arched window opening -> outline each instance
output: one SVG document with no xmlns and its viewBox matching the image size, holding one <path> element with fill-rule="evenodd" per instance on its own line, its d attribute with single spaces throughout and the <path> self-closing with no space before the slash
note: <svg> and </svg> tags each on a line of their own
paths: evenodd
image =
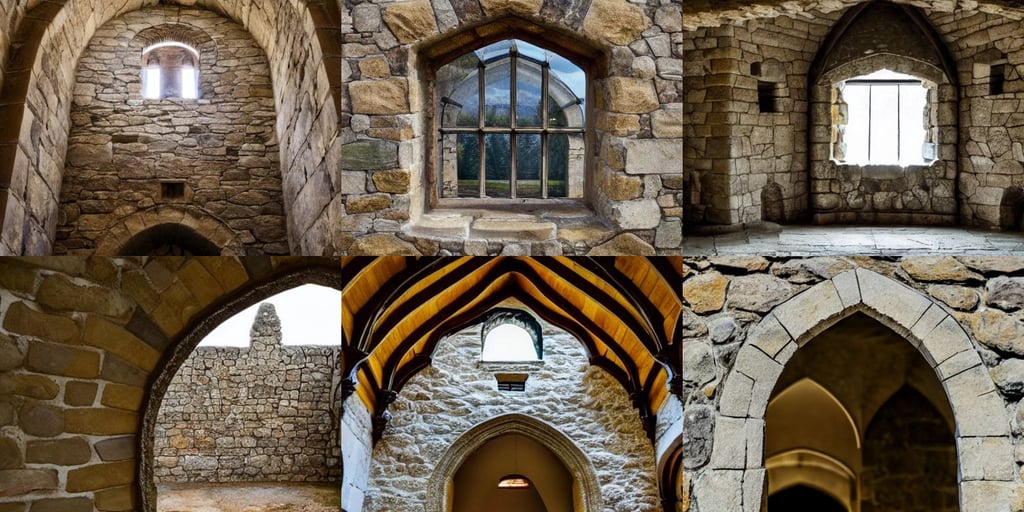
<svg viewBox="0 0 1024 512">
<path fill-rule="evenodd" d="M 199 54 L 196 49 L 183 43 L 172 41 L 166 41 L 149 46 L 143 50 L 142 63 L 142 96 L 148 99 L 199 99 Z"/>
<path fill-rule="evenodd" d="M 930 87 L 917 77 L 884 69 L 837 83 L 833 89 L 833 121 L 836 132 L 834 156 L 839 162 L 857 165 L 928 165 L 937 158 L 935 141 L 929 140 L 929 101 Z"/>
<path fill-rule="evenodd" d="M 542 359 L 543 353 L 540 324 L 533 316 L 526 312 L 521 310 L 501 308 L 490 312 L 482 327 L 482 360 L 496 362 L 537 361 Z"/>
<path fill-rule="evenodd" d="M 847 508 L 829 495 L 821 491 L 805 485 L 797 485 L 781 491 L 769 497 L 768 506 L 769 511 L 775 510 L 789 512 L 848 512 Z"/>
<path fill-rule="evenodd" d="M 438 69 L 436 77 L 439 152 L 439 198 L 579 198 L 583 196 L 583 172 L 585 149 L 585 114 L 587 75 L 580 67 L 558 54 L 518 39 L 508 39 L 488 45 L 455 59 Z"/>
</svg>

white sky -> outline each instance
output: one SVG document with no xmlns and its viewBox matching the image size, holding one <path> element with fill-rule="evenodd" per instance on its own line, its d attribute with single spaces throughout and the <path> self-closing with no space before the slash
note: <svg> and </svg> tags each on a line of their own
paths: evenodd
<svg viewBox="0 0 1024 512">
<path fill-rule="evenodd" d="M 282 345 L 340 345 L 341 335 L 341 294 L 339 290 L 318 285 L 308 284 L 288 290 L 257 303 L 232 317 L 213 330 L 208 336 L 201 341 L 200 346 L 248 346 L 250 337 L 249 333 L 260 303 L 269 302 L 274 305 L 282 326 Z"/>
<path fill-rule="evenodd" d="M 482 357 L 483 361 L 514 361 L 537 360 L 537 353 L 530 335 L 526 330 L 518 326 L 510 324 L 502 324 L 489 331 L 485 339 Z"/>
</svg>

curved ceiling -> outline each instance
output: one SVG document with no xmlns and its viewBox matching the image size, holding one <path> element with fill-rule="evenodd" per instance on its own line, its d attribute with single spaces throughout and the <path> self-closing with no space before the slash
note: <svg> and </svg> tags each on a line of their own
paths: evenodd
<svg viewBox="0 0 1024 512">
<path fill-rule="evenodd" d="M 526 308 L 548 322 L 573 334 L 584 346 L 590 363 L 607 370 L 629 393 L 649 429 L 653 429 L 653 416 L 667 396 L 669 382 L 681 381 L 681 299 L 682 261 L 680 257 L 565 258 L 473 257 L 450 258 L 350 257 L 341 259 L 345 285 L 342 292 L 343 374 L 348 393 L 356 392 L 373 414 L 379 418 L 404 384 L 429 363 L 434 349 L 441 337 L 482 321 L 485 314 L 496 306 Z"/>
</svg>

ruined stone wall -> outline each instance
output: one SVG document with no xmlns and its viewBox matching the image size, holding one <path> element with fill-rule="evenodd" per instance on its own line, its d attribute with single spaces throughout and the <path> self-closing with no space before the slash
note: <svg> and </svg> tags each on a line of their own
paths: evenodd
<svg viewBox="0 0 1024 512">
<path fill-rule="evenodd" d="M 959 188 L 960 218 L 965 225 L 1020 230 L 1024 180 L 1024 62 L 1024 23 L 1021 19 L 1021 10 L 1015 10 L 1016 17 L 978 12 L 931 12 L 930 18 L 944 38 L 957 62 L 961 91 L 959 115 L 961 145 L 959 156 Z M 1005 61 L 1004 93 L 990 94 L 992 63 Z"/>
<path fill-rule="evenodd" d="M 39 4 L 28 15 L 36 21 L 20 25 L 16 37 L 26 42 L 7 70 L 8 77 L 19 76 L 19 88 L 5 87 L 2 92 L 4 118 L 9 120 L 7 129 L 1 134 L 3 151 L 0 165 L 4 170 L 0 198 L 3 220 L 0 235 L 0 254 L 47 254 L 52 252 L 59 219 L 59 197 L 71 123 L 70 110 L 74 95 L 75 65 L 94 32 L 112 19 L 144 6 L 141 0 L 111 3 L 104 0 L 79 0 L 58 4 Z M 275 122 L 280 155 L 284 209 L 288 224 L 288 240 L 291 253 L 318 255 L 332 252 L 332 220 L 340 216 L 340 201 L 331 202 L 340 188 L 337 92 L 332 84 L 338 68 L 336 44 L 329 44 L 338 27 L 330 25 L 332 18 L 321 14 L 321 6 L 283 0 L 265 2 L 210 0 L 208 7 L 245 27 L 269 58 L 277 117 Z"/>
<path fill-rule="evenodd" d="M 343 5 L 342 120 L 342 250 L 352 254 L 532 254 L 536 255 L 585 254 L 601 245 L 593 254 L 678 254 L 681 246 L 682 18 L 679 0 L 644 1 L 598 0 L 583 3 L 560 0 L 513 2 L 502 0 L 436 2 L 371 0 Z M 437 201 L 436 157 L 430 59 L 454 50 L 523 35 L 537 44 L 582 54 L 589 70 L 587 164 L 585 201 L 513 201 L 515 215 L 487 205 Z"/>
<path fill-rule="evenodd" d="M 197 347 L 178 371 L 164 395 L 157 420 L 154 449 L 155 458 L 154 479 L 159 482 L 311 481 L 316 482 L 338 481 L 340 474 L 340 430 L 335 418 L 339 405 L 332 400 L 332 378 L 338 372 L 339 349 L 335 347 L 281 346 L 281 326 L 271 303 L 261 305 L 252 329 L 251 345 L 247 347 Z"/>
<path fill-rule="evenodd" d="M 71 113 L 72 122 L 65 173 L 61 189 L 61 211 L 54 253 L 93 253 L 107 236 L 119 237 L 118 230 L 130 230 L 123 224 L 137 222 L 139 213 L 158 209 L 157 219 L 172 223 L 180 222 L 182 208 L 218 227 L 224 222 L 247 254 L 288 254 L 288 246 L 279 165 L 279 149 L 275 129 L 276 119 L 269 65 L 263 52 L 244 28 L 208 10 L 168 7 L 158 7 L 131 12 L 104 25 L 96 33 L 79 61 Z M 154 43 L 178 39 L 199 51 L 199 100 L 142 98 L 142 50 Z M 166 197 L 160 187 L 167 182 L 184 183 L 182 197 Z M 202 225 L 193 227 L 208 240 L 214 237 Z"/>
<path fill-rule="evenodd" d="M 581 344 L 570 335 L 544 323 L 544 357 L 542 363 L 480 363 L 481 343 L 479 326 L 465 329 L 442 340 L 433 355 L 432 363 L 407 383 L 389 409 L 392 415 L 381 440 L 374 448 L 364 512 L 414 510 L 428 502 L 428 483 L 437 463 L 453 443 L 474 426 L 497 416 L 510 413 L 522 413 L 554 426 L 588 456 L 596 470 L 604 503 L 604 512 L 619 512 L 656 509 L 658 505 L 654 452 L 625 391 L 603 370 L 589 365 Z M 495 372 L 527 373 L 526 392 L 497 392 Z"/>
<path fill-rule="evenodd" d="M 807 180 L 808 72 L 815 55 L 836 15 L 809 18 L 787 17 L 752 21 L 743 24 L 699 29 L 686 35 L 687 85 L 686 113 L 689 121 L 686 140 L 687 206 L 694 223 L 734 224 L 766 220 L 778 222 L 797 219 L 806 212 L 808 185 Z M 759 102 L 759 87 L 771 89 L 775 111 L 763 111 Z"/>
<path fill-rule="evenodd" d="M 1024 343 L 1024 259 L 1012 257 L 907 257 L 897 260 L 851 257 L 791 258 L 717 257 L 684 260 L 684 360 L 683 387 L 684 407 L 683 454 L 691 512 L 758 511 L 762 500 L 764 415 L 771 392 L 786 363 L 798 348 L 837 320 L 856 311 L 868 314 L 914 344 L 935 371 L 950 401 L 956 425 L 961 511 L 970 512 L 1024 506 L 1020 448 L 1024 443 Z"/>
</svg>

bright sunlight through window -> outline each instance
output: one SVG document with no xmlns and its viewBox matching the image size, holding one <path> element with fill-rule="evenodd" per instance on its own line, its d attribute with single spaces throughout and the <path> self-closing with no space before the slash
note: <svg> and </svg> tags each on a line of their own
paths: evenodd
<svg viewBox="0 0 1024 512">
<path fill-rule="evenodd" d="M 483 361 L 533 361 L 538 360 L 537 352 L 533 344 L 533 340 L 530 334 L 523 328 L 512 324 L 503 324 L 493 328 L 487 333 L 484 343 L 482 357 Z"/>
<path fill-rule="evenodd" d="M 274 305 L 282 327 L 282 345 L 339 345 L 341 338 L 341 294 L 339 290 L 318 285 L 306 284 L 280 293 L 257 303 L 235 315 L 220 325 L 202 340 L 199 346 L 248 346 L 250 341 L 250 331 L 260 303 L 269 302 Z"/>
<path fill-rule="evenodd" d="M 846 144 L 845 163 L 861 165 L 923 165 L 929 163 L 924 157 L 926 134 L 924 118 L 927 101 L 927 90 L 918 79 L 911 76 L 886 70 L 882 70 L 846 81 L 841 87 L 843 96 L 848 108 L 848 118 L 843 140 Z"/>
</svg>

